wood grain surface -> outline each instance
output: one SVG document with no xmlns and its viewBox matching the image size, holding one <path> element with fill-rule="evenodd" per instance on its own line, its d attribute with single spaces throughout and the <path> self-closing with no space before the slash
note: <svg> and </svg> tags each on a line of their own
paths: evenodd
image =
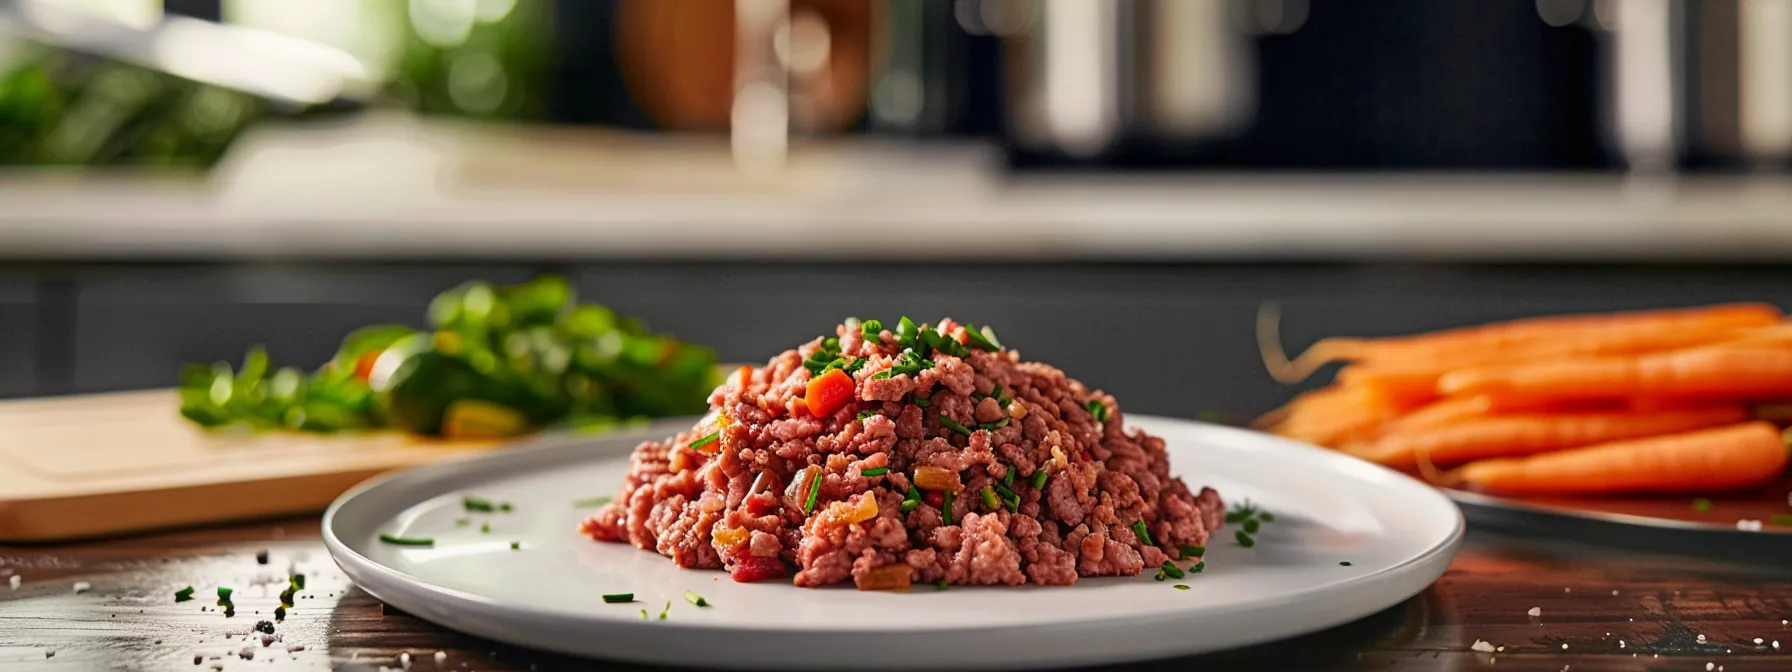
<svg viewBox="0 0 1792 672">
<path fill-rule="evenodd" d="M 409 654 L 411 670 L 513 670 L 656 669 L 576 659 L 513 647 L 451 632 L 383 606 L 348 582 L 322 549 L 315 519 L 309 518 L 62 546 L 0 546 L 0 670 L 373 670 L 401 667 L 400 655 Z M 1296 639 L 1227 653 L 1128 666 L 1139 670 L 1707 670 L 1792 670 L 1792 573 L 1784 552 L 1744 558 L 1723 548 L 1678 549 L 1678 554 L 1556 540 L 1521 539 L 1475 531 L 1449 572 L 1426 592 L 1395 608 L 1342 627 Z M 254 625 L 272 618 L 289 571 L 304 573 L 308 581 L 266 643 Z M 215 605 L 217 586 L 234 587 L 235 615 L 227 618 Z M 198 599 L 176 604 L 173 593 L 191 584 Z M 1497 648 L 1492 652 L 1472 650 L 1478 639 Z M 11 575 L 22 577 L 18 589 L 7 588 Z M 268 564 L 257 563 L 260 550 L 267 550 Z M 76 582 L 92 584 L 77 595 Z"/>
</svg>

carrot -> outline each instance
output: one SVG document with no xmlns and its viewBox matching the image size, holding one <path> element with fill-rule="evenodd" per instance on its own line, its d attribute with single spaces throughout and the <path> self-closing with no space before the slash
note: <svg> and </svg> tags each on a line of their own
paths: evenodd
<svg viewBox="0 0 1792 672">
<path fill-rule="evenodd" d="M 1585 446 L 1613 441 L 1655 436 L 1743 422 L 1749 418 L 1747 410 L 1736 405 L 1661 412 L 1598 412 L 1592 413 L 1499 415 L 1465 420 L 1452 424 L 1393 433 L 1383 438 L 1362 455 L 1373 461 L 1395 468 L 1410 469 L 1427 462 L 1441 466 L 1452 466 L 1485 458 L 1518 456 Z"/>
<path fill-rule="evenodd" d="M 1349 387 L 1331 387 L 1302 394 L 1287 405 L 1263 416 L 1253 423 L 1253 427 L 1283 436 L 1319 445 L 1335 447 L 1348 442 L 1370 439 L 1383 423 L 1396 418 L 1410 407 L 1395 403 L 1370 389 Z"/>
<path fill-rule="evenodd" d="M 1466 369 L 1452 372 L 1439 378 L 1439 391 L 1447 395 L 1484 394 L 1510 402 L 1592 398 L 1649 397 L 1678 397 L 1744 399 L 1792 396 L 1792 350 L 1751 347 L 1713 346 L 1632 356 L 1575 358 Z"/>
<path fill-rule="evenodd" d="M 1534 494 L 1568 495 L 1630 492 L 1645 493 L 1705 493 L 1763 485 L 1783 474 L 1789 458 L 1781 433 L 1771 423 L 1755 421 L 1723 427 L 1636 440 L 1614 442 L 1523 458 L 1493 459 L 1469 463 L 1454 474 L 1462 482 L 1488 493 L 1511 495 Z"/>
<path fill-rule="evenodd" d="M 1382 338 L 1325 338 L 1291 361 L 1281 349 L 1278 335 L 1280 311 L 1270 305 L 1259 311 L 1257 328 L 1260 352 L 1271 375 L 1281 382 L 1298 382 L 1332 361 L 1352 361 L 1369 364 L 1441 369 L 1500 360 L 1618 352 L 1632 352 L 1697 345 L 1728 337 L 1738 330 L 1773 326 L 1782 318 L 1779 309 L 1763 304 L 1733 304 L 1704 307 L 1532 318 L 1487 325 L 1452 329 L 1413 336 Z"/>
<path fill-rule="evenodd" d="M 1389 399 L 1415 406 L 1429 403 L 1437 399 L 1437 381 L 1443 372 L 1429 369 L 1374 368 L 1351 366 L 1340 370 L 1336 378 L 1337 384 L 1370 389 Z"/>
</svg>

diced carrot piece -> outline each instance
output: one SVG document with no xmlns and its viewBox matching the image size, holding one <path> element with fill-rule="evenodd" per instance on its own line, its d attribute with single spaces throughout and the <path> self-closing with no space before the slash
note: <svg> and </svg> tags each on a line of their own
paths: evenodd
<svg viewBox="0 0 1792 672">
<path fill-rule="evenodd" d="M 804 399 L 810 413 L 816 417 L 825 418 L 831 416 L 854 399 L 855 385 L 850 375 L 839 369 L 831 369 L 825 373 L 813 379 L 808 383 Z"/>
<path fill-rule="evenodd" d="M 913 482 L 920 489 L 940 491 L 956 491 L 962 487 L 959 473 L 935 466 L 922 466 L 917 468 Z"/>
<path fill-rule="evenodd" d="M 882 590 L 897 591 L 910 589 L 913 569 L 907 565 L 891 564 L 873 568 L 861 575 L 855 577 L 855 584 L 860 591 L 878 591 Z"/>
</svg>

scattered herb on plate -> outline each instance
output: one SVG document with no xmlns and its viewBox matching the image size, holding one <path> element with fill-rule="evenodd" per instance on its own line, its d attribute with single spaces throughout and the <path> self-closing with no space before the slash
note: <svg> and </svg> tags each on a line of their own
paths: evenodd
<svg viewBox="0 0 1792 672">
<path fill-rule="evenodd" d="M 385 543 L 402 546 L 431 547 L 435 544 L 435 539 L 430 537 L 406 537 L 394 535 L 387 533 L 380 533 L 379 540 Z"/>
<path fill-rule="evenodd" d="M 692 604 L 699 607 L 706 607 L 710 606 L 706 599 L 691 590 L 687 590 L 684 594 L 685 599 Z"/>
<path fill-rule="evenodd" d="M 597 498 L 584 499 L 575 501 L 573 505 L 576 508 L 587 508 L 600 507 L 608 504 L 612 501 L 612 497 L 595 497 Z"/>
<path fill-rule="evenodd" d="M 614 594 L 604 594 L 602 598 L 605 603 L 626 603 L 635 601 L 634 593 L 616 593 Z"/>
</svg>

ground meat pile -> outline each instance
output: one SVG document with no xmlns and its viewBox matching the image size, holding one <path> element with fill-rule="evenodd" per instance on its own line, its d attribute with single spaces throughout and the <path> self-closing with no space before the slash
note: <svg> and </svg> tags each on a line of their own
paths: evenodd
<svg viewBox="0 0 1792 672">
<path fill-rule="evenodd" d="M 775 357 L 762 368 L 744 367 L 710 395 L 711 412 L 688 433 L 638 446 L 618 497 L 581 524 L 581 532 L 601 541 L 624 542 L 663 554 L 684 568 L 724 568 L 739 582 L 793 577 L 798 586 L 821 586 L 853 580 L 861 589 L 901 589 L 915 582 L 980 585 L 1069 585 L 1080 576 L 1129 576 L 1196 553 L 1223 521 L 1225 504 L 1207 487 L 1196 494 L 1170 472 L 1163 439 L 1127 429 L 1117 401 L 1045 364 L 1021 361 L 1017 352 L 996 346 L 992 333 L 945 320 L 936 325 L 916 325 L 906 318 L 889 328 L 874 321 L 839 324 L 833 338 L 819 338 Z"/>
</svg>

